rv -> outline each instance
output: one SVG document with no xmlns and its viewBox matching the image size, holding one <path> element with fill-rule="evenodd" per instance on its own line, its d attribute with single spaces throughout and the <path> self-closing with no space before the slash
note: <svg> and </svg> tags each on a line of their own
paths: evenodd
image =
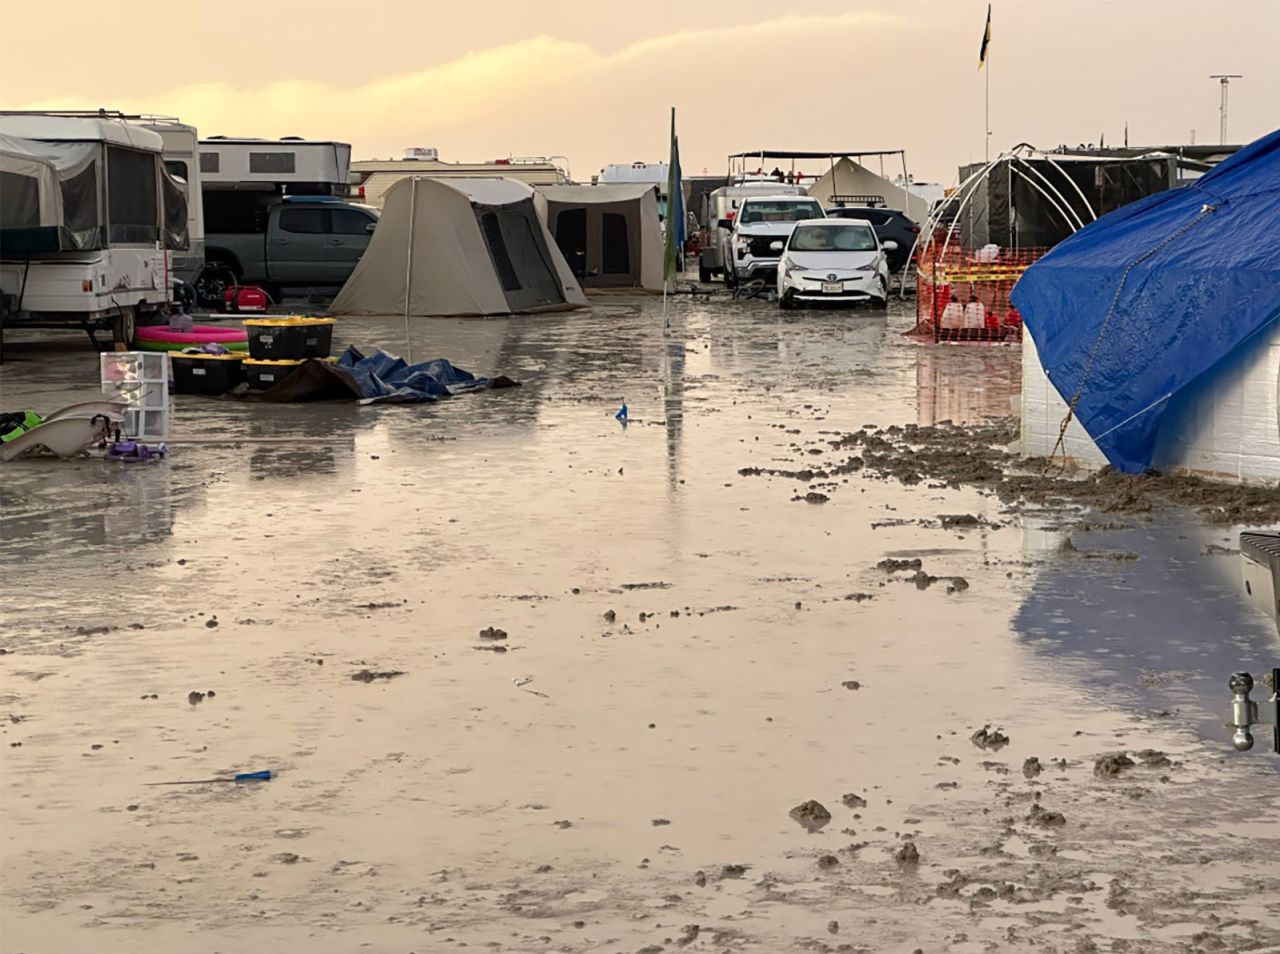
<svg viewBox="0 0 1280 954">
<path fill-rule="evenodd" d="M 188 247 L 184 250 L 175 250 L 172 257 L 172 271 L 176 277 L 189 284 L 194 282 L 204 265 L 205 234 L 198 138 L 196 128 L 169 117 L 142 116 L 133 121 L 160 134 L 163 144 L 163 159 L 166 170 L 180 182 L 187 200 L 188 218 Z"/>
<path fill-rule="evenodd" d="M 135 326 L 167 311 L 171 297 L 171 254 L 188 246 L 188 212 L 185 190 L 163 165 L 163 141 L 159 133 L 105 114 L 101 115 L 0 114 L 0 230 L 0 327 L 81 327 L 94 339 L 95 331 L 110 328 L 116 343 L 132 344 Z"/>
<path fill-rule="evenodd" d="M 383 159 L 357 160 L 351 164 L 351 186 L 357 201 L 381 208 L 385 194 L 400 180 L 416 176 L 444 179 L 453 178 L 489 178 L 498 177 L 518 180 L 534 187 L 564 184 L 570 181 L 567 172 L 552 161 L 561 157 L 515 157 L 475 163 L 441 161 L 436 147 L 409 147 L 401 159 Z"/>
<path fill-rule="evenodd" d="M 280 192 L 293 195 L 346 195 L 349 188 L 351 147 L 348 143 L 310 140 L 293 137 L 271 140 L 217 136 L 199 140 L 199 163 L 203 187 L 206 192 L 225 190 Z"/>
</svg>

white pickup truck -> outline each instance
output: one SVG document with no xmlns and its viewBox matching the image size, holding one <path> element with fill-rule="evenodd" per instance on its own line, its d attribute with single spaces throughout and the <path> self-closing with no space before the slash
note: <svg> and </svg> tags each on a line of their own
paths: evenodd
<svg viewBox="0 0 1280 954">
<path fill-rule="evenodd" d="M 773 195 L 748 198 L 743 201 L 732 223 L 720 222 L 725 283 L 731 287 L 754 279 L 773 280 L 776 276 L 778 264 L 789 237 L 798 221 L 825 218 L 822 206 L 816 199 L 795 195 Z"/>
</svg>

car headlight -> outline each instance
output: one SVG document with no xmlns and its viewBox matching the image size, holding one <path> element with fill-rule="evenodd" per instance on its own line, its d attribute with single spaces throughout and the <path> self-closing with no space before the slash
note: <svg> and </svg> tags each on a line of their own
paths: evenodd
<svg viewBox="0 0 1280 954">
<path fill-rule="evenodd" d="M 788 262 L 785 266 L 785 271 L 788 275 L 806 272 L 810 270 L 808 267 L 795 264 L 795 263 Z"/>
<path fill-rule="evenodd" d="M 878 260 L 874 260 L 862 266 L 858 266 L 855 270 L 861 272 L 875 271 L 878 265 Z"/>
</svg>

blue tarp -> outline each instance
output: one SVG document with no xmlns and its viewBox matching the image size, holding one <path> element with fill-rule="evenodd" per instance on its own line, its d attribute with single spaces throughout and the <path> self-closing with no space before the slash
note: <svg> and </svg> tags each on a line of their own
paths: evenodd
<svg viewBox="0 0 1280 954">
<path fill-rule="evenodd" d="M 1250 144 L 1188 186 L 1160 193 L 1113 211 L 1062 242 L 1026 271 L 1012 292 L 1012 302 L 1021 313 L 1049 379 L 1068 404 L 1080 392 L 1076 416 L 1115 469 L 1136 474 L 1149 469 L 1162 416 L 1171 398 L 1280 317 L 1280 133 L 1280 129 Z"/>
<path fill-rule="evenodd" d="M 378 350 L 367 356 L 351 347 L 338 358 L 336 366 L 346 371 L 354 380 L 361 392 L 361 403 L 374 403 L 382 401 L 408 402 L 428 401 L 490 387 L 490 381 L 453 366 L 448 360 L 442 358 L 411 365 L 400 357 Z"/>
</svg>

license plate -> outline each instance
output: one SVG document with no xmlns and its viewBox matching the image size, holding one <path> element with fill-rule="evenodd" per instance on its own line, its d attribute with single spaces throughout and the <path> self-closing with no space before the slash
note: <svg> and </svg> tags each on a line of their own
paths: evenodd
<svg viewBox="0 0 1280 954">
<path fill-rule="evenodd" d="M 843 291 L 843 282 L 822 282 L 822 294 L 841 294 Z"/>
</svg>

